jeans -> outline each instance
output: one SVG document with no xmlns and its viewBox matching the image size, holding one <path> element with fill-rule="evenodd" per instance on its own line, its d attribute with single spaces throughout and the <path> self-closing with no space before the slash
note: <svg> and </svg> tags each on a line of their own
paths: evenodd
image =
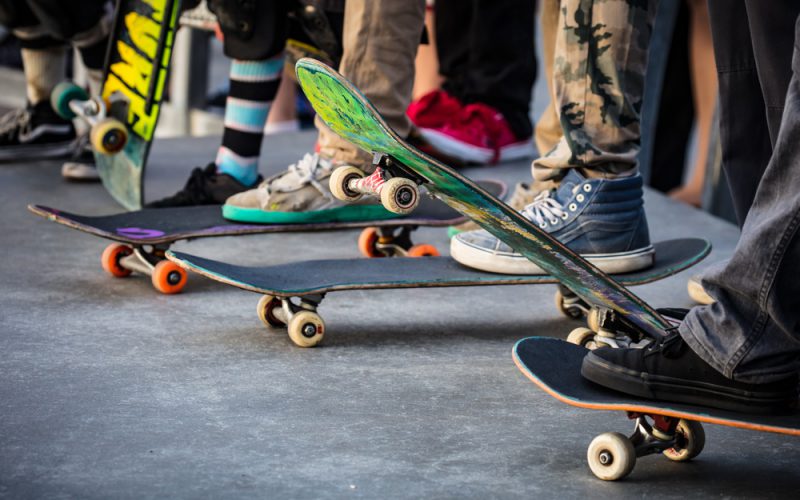
<svg viewBox="0 0 800 500">
<path fill-rule="evenodd" d="M 755 192 L 754 199 L 743 225 L 741 238 L 730 261 L 723 267 L 704 276 L 702 285 L 715 300 L 714 304 L 693 309 L 680 328 L 681 335 L 696 353 L 726 376 L 746 383 L 764 383 L 776 380 L 797 372 L 800 367 L 800 219 L 800 46 L 800 16 L 794 25 L 794 51 L 791 63 L 792 76 L 787 90 L 781 122 L 771 157 Z M 761 55 L 770 55 L 755 48 L 757 66 L 761 67 Z M 768 52 L 775 48 L 763 48 Z"/>
</svg>

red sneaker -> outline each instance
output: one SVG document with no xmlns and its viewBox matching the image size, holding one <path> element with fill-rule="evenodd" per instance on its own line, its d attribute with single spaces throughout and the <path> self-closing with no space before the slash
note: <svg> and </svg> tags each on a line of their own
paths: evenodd
<svg viewBox="0 0 800 500">
<path fill-rule="evenodd" d="M 438 128 L 443 126 L 461 111 L 462 107 L 460 101 L 443 90 L 434 90 L 424 95 L 420 98 L 409 105 L 406 113 L 414 125 L 420 128 Z"/>
<path fill-rule="evenodd" d="M 480 103 L 466 105 L 459 115 L 440 127 L 421 127 L 421 133 L 433 147 L 445 154 L 459 159 L 465 163 L 491 164 L 530 156 L 534 153 L 531 138 L 521 140 L 514 135 L 506 119 L 493 107 Z"/>
</svg>

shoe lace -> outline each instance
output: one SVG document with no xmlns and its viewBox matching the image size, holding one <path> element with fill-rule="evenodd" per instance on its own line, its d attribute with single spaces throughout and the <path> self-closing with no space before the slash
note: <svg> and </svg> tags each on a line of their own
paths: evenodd
<svg viewBox="0 0 800 500">
<path fill-rule="evenodd" d="M 320 157 L 318 153 L 306 153 L 299 161 L 289 166 L 286 173 L 281 176 L 290 175 L 294 175 L 297 179 L 297 183 L 293 188 L 310 184 L 323 194 L 328 192 L 323 187 L 319 180 L 329 174 L 332 169 L 332 162 L 325 161 Z M 285 187 L 277 183 L 273 179 L 264 181 L 261 186 L 267 193 L 278 192 L 287 192 L 291 190 L 289 187 Z"/>
<path fill-rule="evenodd" d="M 559 201 L 552 196 L 553 191 L 544 191 L 535 197 L 531 204 L 524 208 L 522 212 L 528 219 L 533 221 L 540 226 L 544 226 L 548 223 L 555 224 L 559 218 L 564 218 L 567 214 L 567 212 Z"/>
<path fill-rule="evenodd" d="M 31 112 L 27 109 L 21 109 L 13 110 L 0 117 L 0 135 L 7 135 L 17 133 L 21 131 L 29 132 L 31 124 Z"/>
</svg>

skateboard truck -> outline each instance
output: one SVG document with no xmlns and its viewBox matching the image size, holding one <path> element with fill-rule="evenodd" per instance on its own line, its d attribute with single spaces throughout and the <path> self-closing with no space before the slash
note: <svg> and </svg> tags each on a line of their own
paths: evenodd
<svg viewBox="0 0 800 500">
<path fill-rule="evenodd" d="M 358 244 L 359 251 L 366 257 L 370 258 L 383 257 L 415 257 L 436 256 L 440 255 L 435 246 L 428 244 L 412 244 L 411 233 L 416 230 L 417 226 L 384 227 L 379 226 L 365 228 L 359 237 Z"/>
<path fill-rule="evenodd" d="M 51 105 L 56 113 L 63 118 L 69 120 L 79 117 L 86 121 L 90 126 L 90 141 L 92 146 L 97 152 L 109 155 L 116 154 L 124 148 L 127 142 L 128 134 L 126 126 L 120 121 L 109 116 L 110 108 L 126 104 L 119 100 L 111 99 L 110 103 L 99 97 L 90 98 L 84 89 L 71 82 L 61 82 L 54 89 L 51 95 Z M 120 110 L 119 116 L 127 115 L 127 110 Z"/>
<path fill-rule="evenodd" d="M 643 340 L 649 342 L 651 339 L 627 322 L 615 310 L 593 306 L 589 306 L 575 295 L 580 304 L 571 306 L 586 311 L 587 327 L 580 327 L 571 331 L 567 338 L 568 342 L 591 349 L 602 347 L 622 348 L 637 347 Z M 576 318 L 565 311 L 561 306 L 563 302 L 559 300 L 560 292 L 556 297 L 558 308 L 569 317 Z M 561 284 L 559 288 L 564 288 Z"/>
<path fill-rule="evenodd" d="M 637 458 L 649 455 L 660 453 L 673 461 L 687 461 L 699 455 L 703 449 L 705 442 L 705 436 L 703 428 L 699 422 L 671 417 L 633 412 L 628 412 L 628 417 L 635 420 L 634 432 L 630 437 L 614 432 L 600 434 L 591 441 L 587 453 L 587 458 L 592 472 L 599 478 L 605 480 L 616 480 L 625 477 L 633 470 Z"/>
<path fill-rule="evenodd" d="M 333 195 L 339 200 L 351 203 L 358 201 L 363 195 L 371 195 L 379 198 L 384 208 L 393 213 L 404 215 L 411 213 L 419 203 L 419 191 L 418 186 L 422 181 L 414 174 L 402 168 L 401 163 L 382 153 L 375 153 L 373 157 L 374 172 L 368 176 L 360 169 L 352 166 L 343 166 L 336 169 L 332 174 L 330 180 L 330 188 Z"/>
<path fill-rule="evenodd" d="M 264 295 L 259 301 L 257 307 L 257 315 L 264 325 L 270 328 L 287 328 L 289 337 L 298 347 L 313 347 L 322 341 L 325 331 L 325 323 L 317 312 L 318 307 L 326 294 L 307 295 L 302 297 L 278 297 L 270 295 Z"/>
<path fill-rule="evenodd" d="M 151 277 L 151 283 L 157 290 L 165 294 L 172 294 L 179 293 L 187 283 L 187 274 L 185 270 L 176 264 L 166 259 L 164 254 L 169 246 L 153 245 L 149 251 L 143 246 L 131 246 L 119 243 L 111 243 L 104 251 L 102 255 L 102 268 L 115 277 L 127 277 L 134 271 Z"/>
</svg>

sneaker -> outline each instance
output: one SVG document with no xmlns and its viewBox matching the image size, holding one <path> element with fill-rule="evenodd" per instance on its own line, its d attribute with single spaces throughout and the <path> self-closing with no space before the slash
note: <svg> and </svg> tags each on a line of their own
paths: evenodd
<svg viewBox="0 0 800 500">
<path fill-rule="evenodd" d="M 589 352 L 583 360 L 581 372 L 585 378 L 600 385 L 631 395 L 668 402 L 705 406 L 740 412 L 767 414 L 790 412 L 797 404 L 797 374 L 776 382 L 761 384 L 751 384 L 734 381 L 724 376 L 708 364 L 689 347 L 676 330 L 672 330 L 664 337 L 644 348 L 602 348 Z"/>
<path fill-rule="evenodd" d="M 76 134 L 72 122 L 59 117 L 51 108 L 49 101 L 43 101 L 35 105 L 28 105 L 26 108 L 12 111 L 0 117 L 0 161 L 54 158 L 69 156 L 75 149 Z"/>
<path fill-rule="evenodd" d="M 520 211 L 533 202 L 535 198 L 540 192 L 529 184 L 525 183 L 517 183 L 511 196 L 506 203 L 516 211 Z M 460 233 L 470 231 L 479 230 L 482 228 L 472 220 L 468 220 L 458 225 L 448 227 L 448 236 L 451 238 Z"/>
<path fill-rule="evenodd" d="M 230 197 L 223 206 L 223 216 L 228 219 L 241 222 L 272 224 L 340 222 L 389 219 L 399 216 L 388 211 L 374 198 L 364 197 L 357 203 L 353 204 L 342 202 L 333 196 L 329 187 L 329 178 L 337 164 L 333 161 L 316 154 L 307 154 L 298 162 L 289 166 L 287 170 L 264 181 L 257 187 Z"/>
<path fill-rule="evenodd" d="M 174 195 L 146 204 L 144 208 L 158 208 L 192 206 L 222 204 L 226 199 L 235 194 L 253 188 L 243 184 L 228 174 L 218 173 L 216 164 L 210 163 L 203 169 L 198 167 L 193 170 L 183 189 L 179 191 Z M 254 186 L 263 179 L 259 176 Z"/>
<path fill-rule="evenodd" d="M 80 182 L 95 182 L 100 181 L 100 176 L 96 167 L 94 155 L 89 144 L 88 135 L 85 134 L 79 137 L 77 148 L 71 160 L 64 163 L 62 167 L 62 176 L 65 180 Z"/>
<path fill-rule="evenodd" d="M 464 107 L 459 114 L 440 127 L 432 128 L 420 127 L 420 132 L 433 147 L 445 154 L 459 159 L 465 163 L 490 164 L 533 156 L 534 148 L 530 138 L 520 139 L 513 134 L 507 121 L 497 110 L 484 104 L 474 103 Z"/>
<path fill-rule="evenodd" d="M 410 120 L 416 127 L 423 128 L 436 129 L 444 126 L 460 113 L 463 107 L 460 101 L 443 90 L 433 90 L 410 104 L 406 113 Z"/>
<path fill-rule="evenodd" d="M 651 244 L 643 204 L 642 178 L 638 175 L 617 179 L 586 179 L 575 169 L 571 169 L 558 188 L 541 193 L 520 213 L 605 272 L 614 274 L 634 271 L 652 266 L 654 258 L 654 250 Z M 466 266 L 485 271 L 506 274 L 546 274 L 540 267 L 486 231 L 480 230 L 457 234 L 451 241 L 451 256 Z"/>
</svg>

